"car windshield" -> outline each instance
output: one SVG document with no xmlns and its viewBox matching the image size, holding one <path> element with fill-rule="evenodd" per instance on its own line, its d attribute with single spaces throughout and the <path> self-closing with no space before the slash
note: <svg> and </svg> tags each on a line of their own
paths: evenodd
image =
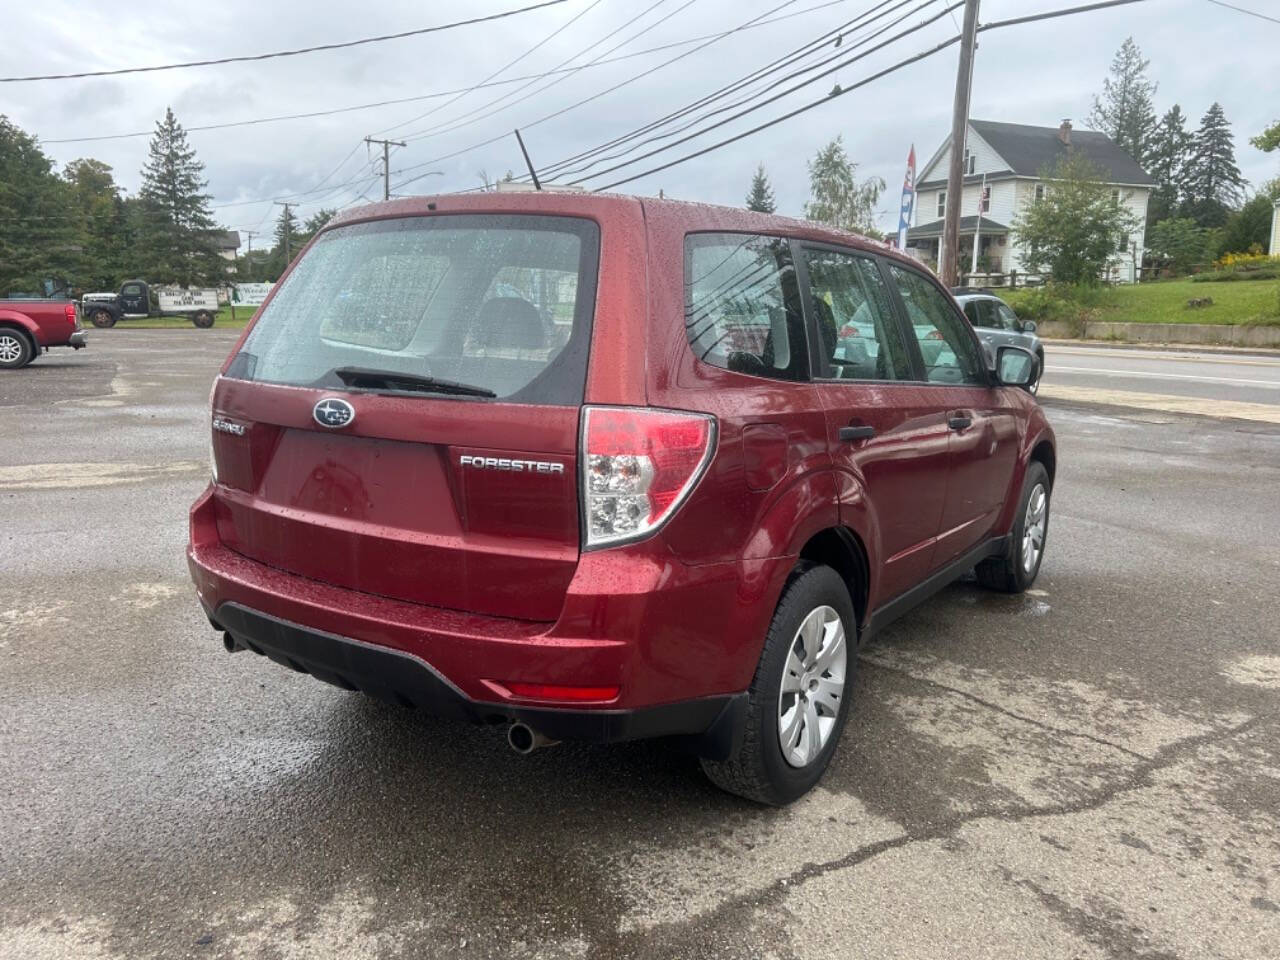
<svg viewBox="0 0 1280 960">
<path fill-rule="evenodd" d="M 396 375 L 472 386 L 471 397 L 493 396 L 534 403 L 573 404 L 582 402 L 599 245 L 598 228 L 590 221 L 562 217 L 462 215 L 402 218 L 341 226 L 322 234 L 278 288 L 227 371 L 230 377 L 282 384 L 342 388 L 344 369 L 379 370 L 390 384 Z"/>
</svg>

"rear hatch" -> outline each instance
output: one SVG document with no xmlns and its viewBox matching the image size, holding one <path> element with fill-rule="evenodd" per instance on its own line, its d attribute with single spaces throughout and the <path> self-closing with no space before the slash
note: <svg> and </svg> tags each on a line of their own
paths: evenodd
<svg viewBox="0 0 1280 960">
<path fill-rule="evenodd" d="M 215 387 L 212 410 L 218 526 L 224 544 L 249 558 L 304 577 L 376 595 L 470 612 L 543 621 L 556 619 L 580 555 L 576 464 L 579 412 L 584 392 L 599 256 L 599 227 L 587 219 L 536 215 L 465 214 L 403 217 L 343 225 L 323 233 L 280 285 Z"/>
</svg>

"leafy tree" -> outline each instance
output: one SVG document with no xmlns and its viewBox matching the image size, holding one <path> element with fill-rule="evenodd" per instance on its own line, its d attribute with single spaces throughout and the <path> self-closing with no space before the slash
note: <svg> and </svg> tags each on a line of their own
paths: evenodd
<svg viewBox="0 0 1280 960">
<path fill-rule="evenodd" d="M 144 252 L 147 278 L 154 282 L 173 282 L 186 286 L 224 278 L 224 262 L 217 256 L 215 224 L 210 210 L 203 165 L 187 142 L 186 132 L 178 122 L 171 108 L 167 108 L 164 119 L 158 122 L 149 146 L 149 155 L 142 171 L 142 183 L 139 193 L 147 220 L 146 242 Z"/>
<path fill-rule="evenodd" d="M 43 292 L 46 280 L 58 287 L 71 282 L 76 274 L 82 250 L 78 217 L 67 184 L 53 173 L 53 163 L 41 150 L 36 139 L 0 115 L 0 296 L 13 292 Z"/>
<path fill-rule="evenodd" d="M 1107 267 L 1116 257 L 1121 244 L 1134 229 L 1133 218 L 1124 206 L 1113 201 L 1110 188 L 1103 183 L 1104 174 L 1080 154 L 1070 153 L 1039 175 L 1050 185 L 1042 200 L 1025 204 L 1015 217 L 1012 227 L 1015 241 L 1024 247 L 1023 261 L 1028 271 L 1050 275 L 1055 283 L 1094 285 L 1101 280 Z"/>
<path fill-rule="evenodd" d="M 746 206 L 748 210 L 771 214 L 776 211 L 774 192 L 761 163 L 753 176 L 750 189 L 746 199 Z"/>
<path fill-rule="evenodd" d="M 1176 103 L 1162 118 L 1155 130 L 1147 159 L 1147 170 L 1159 185 L 1153 190 L 1148 206 L 1148 223 L 1154 223 L 1175 215 L 1184 199 L 1184 183 L 1187 167 L 1191 159 L 1194 142 L 1193 135 L 1186 130 L 1186 116 Z"/>
<path fill-rule="evenodd" d="M 1228 217 L 1223 229 L 1221 244 L 1217 252 L 1217 256 L 1233 252 L 1247 252 L 1255 245 L 1265 251 L 1269 243 L 1274 206 L 1271 197 L 1260 194 L 1249 201 Z"/>
<path fill-rule="evenodd" d="M 1241 202 L 1246 181 L 1235 162 L 1233 137 L 1222 106 L 1215 102 L 1205 114 L 1194 137 L 1193 152 L 1186 171 L 1186 196 L 1185 212 L 1192 216 L 1203 226 L 1220 226 L 1224 224 L 1230 211 Z"/>
<path fill-rule="evenodd" d="M 1186 273 L 1193 267 L 1214 258 L 1206 249 L 1208 238 L 1205 230 L 1190 218 L 1169 218 L 1157 222 L 1147 234 L 1147 253 L 1151 259 L 1161 262 L 1176 274 Z"/>
<path fill-rule="evenodd" d="M 1251 140 L 1252 145 L 1264 152 L 1273 152 L 1280 148 L 1280 121 L 1277 121 Z"/>
<path fill-rule="evenodd" d="M 1113 59 L 1109 76 L 1104 79 L 1102 97 L 1095 96 L 1089 122 L 1105 133 L 1140 163 L 1145 162 L 1156 125 L 1156 118 L 1152 100 L 1158 86 L 1148 79 L 1146 73 L 1150 61 L 1142 58 L 1139 48 L 1130 36 L 1124 42 Z"/>
<path fill-rule="evenodd" d="M 102 290 L 115 290 L 122 280 L 128 248 L 125 236 L 125 206 L 110 166 L 96 159 L 78 159 L 67 165 L 62 175 L 70 189 L 72 202 L 81 218 L 81 254 L 78 284 Z"/>
<path fill-rule="evenodd" d="M 811 200 L 805 204 L 804 211 L 807 219 L 824 222 L 843 229 L 864 233 L 877 234 L 874 224 L 875 207 L 886 185 L 883 179 L 873 176 L 858 184 L 856 178 L 857 165 L 848 158 L 840 135 L 821 149 L 808 164 Z"/>
</svg>

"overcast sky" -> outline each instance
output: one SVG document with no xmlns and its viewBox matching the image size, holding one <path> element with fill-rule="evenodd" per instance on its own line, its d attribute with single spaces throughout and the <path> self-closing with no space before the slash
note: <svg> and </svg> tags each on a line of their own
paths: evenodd
<svg viewBox="0 0 1280 960">
<path fill-rule="evenodd" d="M 732 34 L 692 53 L 697 43 L 599 65 L 535 82 L 476 90 L 449 104 L 447 97 L 310 118 L 191 133 L 222 223 L 229 228 L 270 230 L 271 199 L 309 191 L 330 173 L 325 190 L 306 196 L 300 215 L 381 196 L 364 135 L 414 140 L 392 155 L 393 185 L 430 169 L 442 172 L 404 186 L 402 193 L 465 189 L 523 166 L 511 129 L 520 125 L 535 163 L 541 167 L 591 148 L 687 105 L 871 9 L 871 0 L 572 0 L 534 12 L 435 34 L 273 60 L 110 77 L 0 84 L 0 112 L 39 138 L 59 165 L 87 155 L 112 164 L 119 183 L 133 192 L 146 154 L 147 138 L 53 144 L 59 139 L 150 130 L 169 105 L 187 128 L 430 94 L 476 85 L 561 27 L 562 31 L 496 79 L 532 74 L 732 30 L 754 19 L 796 15 Z M 1151 63 L 1158 113 L 1178 102 L 1195 123 L 1216 99 L 1232 124 L 1240 168 L 1254 185 L 1280 173 L 1280 156 L 1261 154 L 1247 140 L 1280 115 L 1280 26 L 1201 0 L 1149 0 L 1130 6 L 984 33 L 977 56 L 971 113 L 977 118 L 1053 126 L 1067 116 L 1082 128 L 1116 49 L 1131 34 Z M 268 52 L 403 31 L 525 6 L 534 0 L 475 0 L 471 3 L 336 3 L 318 0 L 199 3 L 150 0 L 94 3 L 47 0 L 7 6 L 5 35 L 27 41 L 6 44 L 0 74 L 7 76 L 96 70 Z M 782 212 L 800 215 L 807 192 L 806 159 L 839 133 L 861 173 L 885 178 L 882 225 L 892 230 L 907 151 L 914 142 L 922 166 L 948 133 L 957 54 L 954 46 L 761 133 L 619 189 L 739 205 L 757 163 L 765 163 Z M 958 11 L 867 58 L 713 133 L 588 184 L 598 186 L 685 154 L 845 86 L 957 33 Z M 982 0 L 981 22 L 1076 5 L 1082 0 Z M 547 115 L 629 79 L 630 84 L 539 124 Z M 1280 15 L 1279 0 L 1232 0 L 1267 15 Z M 905 20 L 895 33 L 944 8 L 939 0 Z M 643 77 L 638 75 L 686 52 L 684 57 Z"/>
</svg>

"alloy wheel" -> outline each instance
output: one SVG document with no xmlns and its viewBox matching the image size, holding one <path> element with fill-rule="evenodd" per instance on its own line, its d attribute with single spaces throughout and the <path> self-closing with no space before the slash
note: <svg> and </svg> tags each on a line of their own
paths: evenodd
<svg viewBox="0 0 1280 960">
<path fill-rule="evenodd" d="M 784 758 L 791 767 L 803 767 L 813 762 L 821 753 L 835 729 L 844 692 L 848 653 L 844 625 L 837 611 L 826 605 L 816 608 L 803 620 L 795 635 L 784 667 L 778 704 L 778 736 Z"/>
<path fill-rule="evenodd" d="M 1024 572 L 1029 575 L 1035 571 L 1043 548 L 1047 524 L 1047 494 L 1043 484 L 1036 484 L 1029 498 L 1023 527 L 1022 560 Z"/>
<path fill-rule="evenodd" d="M 15 363 L 22 355 L 22 344 L 18 339 L 16 335 L 6 333 L 0 335 L 0 363 Z"/>
</svg>

